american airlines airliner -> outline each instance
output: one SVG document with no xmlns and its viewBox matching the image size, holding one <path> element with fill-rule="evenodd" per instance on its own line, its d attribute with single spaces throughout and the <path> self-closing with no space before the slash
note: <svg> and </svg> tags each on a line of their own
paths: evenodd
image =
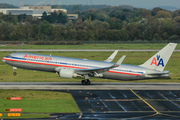
<svg viewBox="0 0 180 120">
<path fill-rule="evenodd" d="M 137 66 L 135 65 L 121 64 L 126 56 L 124 55 L 115 63 L 110 62 L 114 59 L 118 51 L 116 50 L 107 60 L 103 61 L 99 61 L 80 59 L 64 57 L 55 56 L 38 54 L 26 53 L 19 52 L 15 53 L 12 53 L 2 59 L 3 62 L 13 67 L 14 72 L 13 75 L 17 75 L 16 70 L 18 68 L 32 70 L 51 72 L 59 73 L 59 77 L 66 78 L 71 78 L 84 76 L 84 80 L 81 81 L 83 85 L 88 85 L 91 83 L 89 79 L 91 77 L 95 77 L 111 79 L 120 80 L 138 80 L 145 79 L 164 78 L 169 77 L 169 75 L 168 71 L 163 71 L 176 46 L 178 44 L 174 43 L 169 43 L 162 49 L 153 56 L 143 64 Z"/>
</svg>

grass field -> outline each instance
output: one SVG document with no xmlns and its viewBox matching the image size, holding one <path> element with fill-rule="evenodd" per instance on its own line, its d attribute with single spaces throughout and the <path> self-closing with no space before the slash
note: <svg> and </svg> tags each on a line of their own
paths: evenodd
<svg viewBox="0 0 180 120">
<path fill-rule="evenodd" d="M 78 108 L 71 95 L 71 94 L 63 92 L 45 91 L 24 90 L 23 90 L 0 90 L 0 102 L 1 100 L 0 107 L 0 113 L 5 113 L 4 109 L 16 108 L 20 108 L 22 109 L 22 113 L 37 113 L 35 114 L 22 114 L 21 118 L 32 118 L 32 115 L 34 118 L 43 117 L 48 117 L 50 113 L 78 113 L 80 112 Z M 22 100 L 6 100 L 6 97 L 22 97 Z M 7 114 L 2 114 L 4 115 L 0 118 L 8 118 L 10 117 L 7 117 Z"/>
<path fill-rule="evenodd" d="M 67 79 L 63 78 L 59 78 L 59 76 L 57 74 L 53 73 L 51 73 L 36 71 L 35 72 L 30 70 L 17 69 L 17 75 L 15 76 L 12 75 L 13 71 L 12 67 L 0 61 L 0 82 L 79 82 L 83 79 L 81 78 Z M 180 61 L 179 63 L 180 57 L 180 52 L 174 52 L 167 65 L 165 69 L 166 70 L 174 74 L 170 74 L 171 79 L 158 79 L 146 80 L 130 81 L 133 82 L 180 82 Z M 33 52 L 31 53 L 46 54 L 50 54 L 54 55 L 61 56 L 76 58 L 84 58 L 88 59 L 93 60 L 103 61 L 108 58 L 111 53 L 112 55 L 112 52 Z M 115 62 L 123 55 L 127 55 L 123 63 L 124 64 L 140 65 L 141 64 L 147 60 L 153 55 L 156 53 L 154 52 L 119 52 L 113 62 Z M 105 79 L 95 78 L 90 78 L 91 82 L 127 82 L 125 81 L 109 80 Z M 0 58 L 1 58 L 8 55 L 8 54 L 12 52 L 0 52 Z"/>
<path fill-rule="evenodd" d="M 163 48 L 166 44 L 167 43 L 152 44 L 154 43 L 146 43 L 148 44 L 144 43 L 146 44 L 91 44 L 75 45 L 33 45 L 17 46 L 0 46 L 0 49 L 159 49 Z M 178 44 L 176 48 L 176 49 L 180 49 L 180 45 Z"/>
<path fill-rule="evenodd" d="M 61 92 L 40 91 L 20 90 L 0 90 L 0 113 L 5 111 L 4 109 L 13 107 L 22 108 L 23 112 L 28 113 L 26 112 L 40 113 L 44 112 L 46 114 L 22 114 L 22 116 L 17 118 L 33 118 L 48 117 L 50 113 L 64 112 L 65 113 L 79 112 L 79 111 L 71 95 L 67 93 Z M 17 75 L 13 77 L 13 71 L 12 67 L 4 63 L 0 59 L 0 82 L 79 82 L 83 79 L 81 78 L 68 79 L 60 78 L 56 73 L 51 73 L 36 71 L 35 72 L 30 70 L 17 69 Z M 102 46 L 98 44 L 99 45 L 90 45 L 91 48 L 88 48 L 88 45 L 86 46 L 72 46 L 33 46 L 15 47 L 13 48 L 32 49 L 77 49 L 130 49 L 128 48 L 135 49 L 159 49 L 163 48 L 166 44 L 155 44 L 149 45 L 145 44 L 144 46 L 139 44 L 131 45 L 133 44 L 128 44 L 125 46 L 124 44 L 120 45 L 112 45 L 108 46 L 107 44 L 103 45 Z M 96 78 L 90 78 L 91 82 L 158 82 L 156 83 L 165 82 L 169 82 L 180 83 L 180 52 L 174 52 L 167 65 L 165 69 L 169 71 L 174 74 L 170 74 L 171 79 L 155 79 L 149 80 L 127 81 L 123 81 L 111 80 Z M 83 58 L 92 60 L 105 61 L 113 52 L 32 52 L 30 53 L 47 54 L 51 54 L 57 56 L 61 56 L 84 59 Z M 122 64 L 127 64 L 138 65 L 143 63 L 157 52 L 119 52 L 113 62 L 115 62 L 123 55 L 127 55 Z M 4 99 L 7 97 L 13 97 L 13 96 L 17 97 L 18 96 L 23 98 L 22 101 L 8 101 Z M 13 52 L 0 52 L 0 57 L 1 59 L 5 56 Z M 2 118 L 8 118 L 7 114 L 3 114 Z M 105 48 L 105 45 L 107 45 L 108 48 Z M 179 45 L 178 48 L 175 49 L 180 49 Z M 9 47 L 4 47 L 7 48 Z"/>
</svg>

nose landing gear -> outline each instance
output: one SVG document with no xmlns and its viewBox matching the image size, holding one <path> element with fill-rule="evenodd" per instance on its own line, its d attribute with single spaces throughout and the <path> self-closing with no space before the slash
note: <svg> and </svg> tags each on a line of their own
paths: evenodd
<svg viewBox="0 0 180 120">
<path fill-rule="evenodd" d="M 13 72 L 14 70 L 13 74 L 14 76 L 18 74 L 16 72 L 17 68 L 18 67 L 13 67 Z"/>
</svg>

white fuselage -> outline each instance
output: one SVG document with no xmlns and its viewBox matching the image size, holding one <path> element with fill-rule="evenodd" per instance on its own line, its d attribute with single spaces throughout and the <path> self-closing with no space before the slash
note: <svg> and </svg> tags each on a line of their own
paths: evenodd
<svg viewBox="0 0 180 120">
<path fill-rule="evenodd" d="M 25 53 L 12 53 L 2 59 L 5 63 L 14 67 L 31 70 L 45 71 L 48 72 L 57 72 L 55 69 L 58 67 L 64 69 L 62 68 L 81 69 L 91 69 L 96 68 L 107 67 L 112 65 L 115 63 L 97 61 L 80 59 L 70 58 L 66 57 L 62 57 L 46 55 L 39 54 Z M 121 64 L 119 67 L 113 68 L 106 72 L 102 73 L 102 77 L 101 75 L 100 77 L 104 78 L 120 80 L 137 80 L 153 78 L 158 78 L 167 77 L 170 75 L 149 75 L 146 73 L 159 73 L 159 71 L 152 70 L 138 66 L 133 65 Z M 98 77 L 96 76 L 91 76 L 94 77 Z"/>
</svg>

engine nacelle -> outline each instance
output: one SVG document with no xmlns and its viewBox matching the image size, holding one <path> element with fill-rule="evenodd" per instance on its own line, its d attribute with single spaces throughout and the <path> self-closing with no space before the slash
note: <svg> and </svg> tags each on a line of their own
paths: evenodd
<svg viewBox="0 0 180 120">
<path fill-rule="evenodd" d="M 94 77 L 103 77 L 103 74 L 95 74 Z"/>
<path fill-rule="evenodd" d="M 59 72 L 59 77 L 65 78 L 69 78 L 72 79 L 70 78 L 81 76 L 73 72 L 75 71 L 73 69 L 63 68 L 64 69 L 60 69 Z"/>
</svg>

